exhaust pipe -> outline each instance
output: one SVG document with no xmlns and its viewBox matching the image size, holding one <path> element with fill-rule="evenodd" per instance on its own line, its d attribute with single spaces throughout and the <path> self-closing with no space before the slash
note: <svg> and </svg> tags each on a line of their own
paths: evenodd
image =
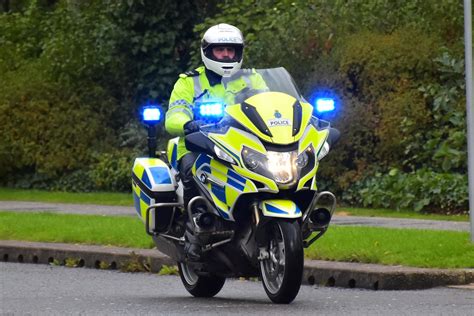
<svg viewBox="0 0 474 316">
<path fill-rule="evenodd" d="M 335 195 L 328 191 L 324 191 L 315 195 L 303 217 L 302 231 L 303 243 L 304 247 L 307 248 L 318 239 L 326 232 L 336 205 L 336 200 Z M 307 240 L 313 232 L 318 232 L 317 235 L 308 240 Z"/>
<path fill-rule="evenodd" d="M 200 208 L 204 208 L 206 210 L 202 213 L 208 212 L 206 211 L 211 208 L 209 204 L 205 198 L 201 196 L 194 196 L 189 202 L 186 210 L 188 214 L 188 218 L 190 219 L 195 219 L 196 217 L 194 214 L 193 210 L 196 209 Z M 196 220 L 189 220 L 192 224 L 194 229 L 195 229 L 197 225 L 195 221 Z"/>
<path fill-rule="evenodd" d="M 336 205 L 336 198 L 332 193 L 328 191 L 324 191 L 319 193 L 315 195 L 303 217 L 303 223 L 306 224 L 309 222 L 312 224 L 319 226 L 324 226 L 328 225 L 330 221 Z M 320 201 L 326 201 L 326 203 L 320 203 Z"/>
<path fill-rule="evenodd" d="M 215 223 L 215 220 L 216 218 L 214 214 L 206 212 L 207 213 L 202 213 L 197 215 L 195 218 L 195 222 L 198 227 L 202 229 L 208 229 L 213 227 Z"/>
<path fill-rule="evenodd" d="M 322 226 L 326 226 L 330 222 L 331 218 L 331 214 L 329 210 L 325 208 L 319 208 L 315 210 L 310 213 L 309 218 L 311 222 L 311 223 Z"/>
<path fill-rule="evenodd" d="M 202 196 L 197 196 L 192 198 L 188 204 L 187 209 L 188 214 L 188 218 L 193 219 L 189 222 L 192 223 L 193 229 L 196 232 L 205 231 L 214 227 L 217 221 L 217 217 L 212 211 L 212 207 L 208 201 Z"/>
</svg>

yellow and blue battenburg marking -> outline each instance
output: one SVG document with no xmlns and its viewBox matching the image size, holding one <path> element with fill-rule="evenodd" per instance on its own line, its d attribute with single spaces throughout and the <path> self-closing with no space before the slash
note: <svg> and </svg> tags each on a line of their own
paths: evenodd
<svg viewBox="0 0 474 316">
<path fill-rule="evenodd" d="M 238 197 L 244 193 L 256 192 L 257 188 L 253 182 L 243 177 L 227 166 L 218 161 L 213 159 L 209 156 L 202 154 L 197 159 L 193 168 L 193 173 L 199 178 L 203 173 L 214 181 L 204 184 L 210 194 L 213 201 L 216 206 L 219 213 L 225 219 L 233 220 L 232 209 Z"/>
<path fill-rule="evenodd" d="M 264 216 L 272 217 L 295 218 L 301 217 L 302 213 L 300 209 L 293 201 L 289 200 L 272 199 L 270 200 L 264 200 L 259 203 L 259 208 L 261 209 Z"/>
<path fill-rule="evenodd" d="M 160 202 L 155 200 L 154 195 L 163 192 L 170 192 L 175 191 L 175 179 L 171 175 L 169 168 L 164 162 L 156 158 L 137 158 L 134 163 L 132 177 L 133 179 L 132 184 L 134 203 L 138 215 L 144 220 L 148 206 L 155 203 Z"/>
</svg>

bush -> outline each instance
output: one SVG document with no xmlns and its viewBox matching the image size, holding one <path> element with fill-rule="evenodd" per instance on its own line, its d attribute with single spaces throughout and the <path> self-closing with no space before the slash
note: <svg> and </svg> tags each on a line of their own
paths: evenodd
<svg viewBox="0 0 474 316">
<path fill-rule="evenodd" d="M 467 175 L 447 173 L 437 173 L 427 169 L 421 169 L 411 173 L 405 173 L 401 172 L 397 169 L 393 169 L 387 174 L 383 174 L 379 173 L 355 184 L 345 194 L 343 199 L 347 202 L 357 204 L 361 204 L 367 207 L 377 207 L 401 209 L 408 209 L 416 211 L 446 212 L 449 211 L 456 213 L 467 212 L 469 208 Z"/>
<path fill-rule="evenodd" d="M 103 123 L 105 118 L 95 111 L 95 104 L 88 104 L 83 102 L 78 95 L 73 92 L 62 91 L 61 85 L 51 80 L 43 73 L 41 64 L 24 66 L 20 71 L 4 74 L 0 79 L 0 133 L 2 137 L 0 141 L 0 176 L 32 168 L 37 172 L 52 176 L 86 167 L 91 162 L 94 151 L 105 150 L 113 144 L 112 133 Z"/>
<path fill-rule="evenodd" d="M 79 192 L 89 192 L 98 191 L 91 177 L 90 171 L 81 169 L 81 170 L 74 171 L 63 175 L 56 179 L 49 181 L 47 189 L 54 191 Z"/>
<path fill-rule="evenodd" d="M 37 189 L 57 191 L 78 192 L 91 192 L 96 191 L 119 192 L 131 192 L 131 177 L 133 162 L 135 154 L 125 151 L 116 151 L 118 152 L 98 154 L 93 157 L 89 167 L 63 173 L 59 175 L 53 176 L 30 170 L 26 170 L 7 176 L 3 179 L 1 184 L 11 187 L 26 189 Z"/>
<path fill-rule="evenodd" d="M 127 192 L 131 191 L 131 178 L 133 162 L 133 158 L 130 154 L 123 152 L 117 152 L 112 154 L 103 154 L 97 157 L 97 161 L 93 166 L 90 172 L 90 176 L 97 190 Z"/>
<path fill-rule="evenodd" d="M 417 30 L 403 29 L 390 34 L 383 34 L 371 32 L 362 32 L 349 35 L 334 48 L 330 55 L 320 58 L 315 62 L 319 67 L 309 78 L 305 91 L 317 90 L 321 86 L 331 88 L 340 99 L 339 110 L 336 118 L 332 120 L 332 124 L 341 131 L 341 141 L 336 145 L 332 154 L 322 165 L 320 176 L 334 182 L 333 190 L 343 190 L 375 170 L 380 170 L 389 166 L 397 166 L 401 167 L 406 156 L 404 152 L 406 143 L 401 143 L 402 138 L 409 140 L 414 131 L 429 129 L 430 112 L 423 95 L 418 89 L 435 70 L 434 63 L 439 44 L 436 38 L 428 37 Z M 409 122 L 413 125 L 402 128 L 405 121 Z"/>
<path fill-rule="evenodd" d="M 120 175 L 113 174 L 109 177 L 103 174 L 104 168 L 108 170 L 119 169 L 123 160 L 117 160 L 116 166 L 105 163 L 100 157 L 98 170 L 89 175 L 90 167 L 100 154 L 114 152 L 120 145 L 119 135 L 126 124 L 134 117 L 141 102 L 153 100 L 165 101 L 179 73 L 186 70 L 189 55 L 188 44 L 195 40 L 192 30 L 194 23 L 215 6 L 214 1 L 155 1 L 132 0 L 110 1 L 26 0 L 11 6 L 2 6 L 8 13 L 0 12 L 0 117 L 0 176 L 3 183 L 25 186 L 57 187 L 90 190 L 89 176 L 95 175 L 95 188 L 106 189 L 116 188 L 125 189 L 120 183 Z M 84 176 L 83 181 L 76 181 L 78 176 Z M 30 180 L 19 180 L 19 175 Z"/>
</svg>

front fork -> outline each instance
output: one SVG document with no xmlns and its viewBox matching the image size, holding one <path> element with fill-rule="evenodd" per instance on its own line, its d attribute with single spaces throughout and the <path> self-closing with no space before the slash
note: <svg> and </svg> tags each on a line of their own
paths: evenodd
<svg viewBox="0 0 474 316">
<path fill-rule="evenodd" d="M 324 191 L 314 195 L 313 199 L 301 218 L 291 219 L 300 221 L 302 238 L 304 248 L 307 248 L 324 235 L 328 228 L 331 219 L 336 207 L 336 199 L 333 193 L 328 191 Z M 259 208 L 257 202 L 251 206 L 253 217 L 253 222 L 257 230 L 256 239 L 257 237 L 258 251 L 257 258 L 259 261 L 269 259 L 269 253 L 265 245 L 266 245 L 265 241 L 266 239 L 264 226 L 271 218 L 266 216 L 262 217 L 262 212 Z M 314 233 L 318 233 L 314 237 L 310 238 Z"/>
</svg>

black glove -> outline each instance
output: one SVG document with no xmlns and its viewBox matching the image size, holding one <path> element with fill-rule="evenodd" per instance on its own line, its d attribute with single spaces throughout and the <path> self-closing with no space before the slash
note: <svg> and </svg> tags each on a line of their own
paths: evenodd
<svg viewBox="0 0 474 316">
<path fill-rule="evenodd" d="M 198 121 L 192 120 L 184 124 L 184 134 L 186 135 L 199 131 L 200 126 L 204 124 L 202 123 L 204 122 L 197 120 Z"/>
</svg>

